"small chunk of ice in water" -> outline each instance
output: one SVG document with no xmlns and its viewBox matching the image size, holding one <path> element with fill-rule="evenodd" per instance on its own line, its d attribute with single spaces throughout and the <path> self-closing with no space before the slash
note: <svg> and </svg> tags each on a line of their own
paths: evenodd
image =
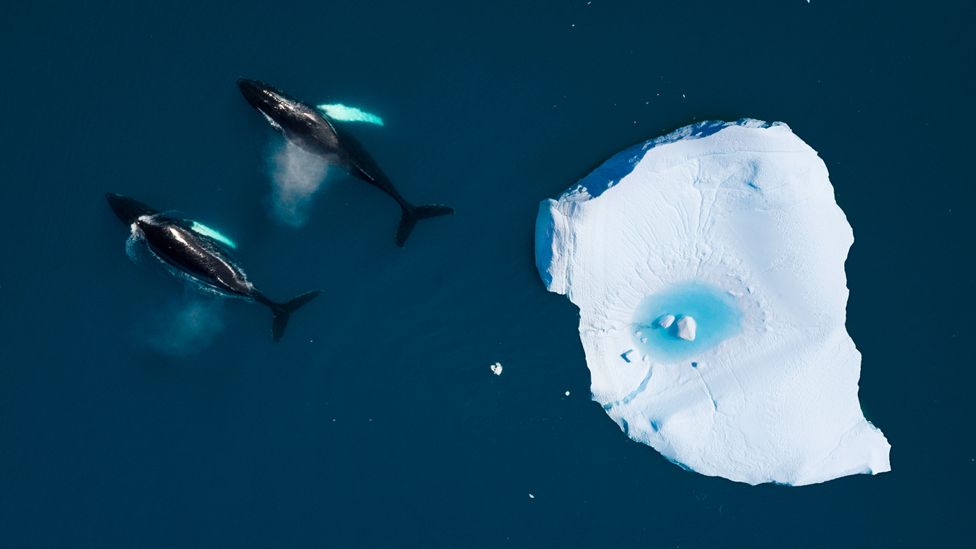
<svg viewBox="0 0 976 549">
<path fill-rule="evenodd" d="M 678 337 L 687 341 L 695 341 L 697 329 L 697 324 L 694 318 L 690 316 L 684 316 L 677 321 L 678 333 Z"/>
</svg>

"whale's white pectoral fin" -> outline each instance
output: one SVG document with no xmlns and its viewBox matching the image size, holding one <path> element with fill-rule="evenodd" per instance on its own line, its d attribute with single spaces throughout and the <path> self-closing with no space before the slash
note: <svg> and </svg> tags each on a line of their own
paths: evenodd
<svg viewBox="0 0 976 549">
<path fill-rule="evenodd" d="M 370 113 L 355 107 L 345 105 L 340 103 L 334 104 L 322 104 L 315 106 L 319 111 L 327 117 L 335 121 L 348 122 L 363 122 L 383 126 L 384 124 L 380 116 Z"/>
<path fill-rule="evenodd" d="M 237 248 L 236 243 L 226 236 L 216 230 L 206 226 L 199 222 L 193 221 L 190 229 L 197 233 L 211 238 L 220 242 L 233 249 Z"/>
<path fill-rule="evenodd" d="M 279 131 L 282 131 L 282 127 L 270 116 L 262 110 L 258 109 L 258 110 L 264 117 L 273 128 Z"/>
</svg>

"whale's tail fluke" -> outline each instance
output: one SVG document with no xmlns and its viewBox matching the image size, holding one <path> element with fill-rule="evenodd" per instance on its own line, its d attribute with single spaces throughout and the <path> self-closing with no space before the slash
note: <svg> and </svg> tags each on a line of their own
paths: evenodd
<svg viewBox="0 0 976 549">
<path fill-rule="evenodd" d="M 402 247 L 405 243 L 419 219 L 420 220 L 445 215 L 454 214 L 454 209 L 450 207 L 442 205 L 430 205 L 414 206 L 407 204 L 402 204 L 402 215 L 396 236 L 396 245 Z"/>
<path fill-rule="evenodd" d="M 283 335 L 291 314 L 321 294 L 321 290 L 315 290 L 301 295 L 283 303 L 275 303 L 261 296 L 257 299 L 269 306 L 274 314 L 272 329 L 273 341 L 279 341 Z"/>
</svg>

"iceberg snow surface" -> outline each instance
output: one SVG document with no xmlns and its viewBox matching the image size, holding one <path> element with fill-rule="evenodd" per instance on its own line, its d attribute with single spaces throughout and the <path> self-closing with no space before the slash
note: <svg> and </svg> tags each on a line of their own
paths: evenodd
<svg viewBox="0 0 976 549">
<path fill-rule="evenodd" d="M 567 295 L 580 309 L 580 334 L 591 375 L 592 396 L 631 439 L 650 445 L 674 463 L 700 473 L 752 484 L 771 482 L 793 485 L 817 483 L 852 474 L 889 472 L 889 444 L 883 434 L 863 417 L 857 396 L 861 357 L 845 328 L 847 291 L 844 263 L 853 240 L 852 230 L 836 201 L 823 160 L 784 124 L 743 120 L 694 124 L 619 153 L 558 198 L 541 203 L 536 224 L 536 265 L 549 291 Z"/>
</svg>

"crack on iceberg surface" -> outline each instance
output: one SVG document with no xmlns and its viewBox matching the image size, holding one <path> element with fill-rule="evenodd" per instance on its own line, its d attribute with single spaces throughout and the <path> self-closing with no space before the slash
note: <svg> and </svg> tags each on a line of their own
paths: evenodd
<svg viewBox="0 0 976 549">
<path fill-rule="evenodd" d="M 592 396 L 631 439 L 649 445 L 681 468 L 751 484 L 808 485 L 852 474 L 889 472 L 889 445 L 882 432 L 864 418 L 857 396 L 861 357 L 845 328 L 848 291 L 843 267 L 854 236 L 835 198 L 823 160 L 784 124 L 745 119 L 734 122 L 709 121 L 692 125 L 619 152 L 556 199 L 541 202 L 536 222 L 536 265 L 548 290 L 568 296 L 580 309 L 580 337 L 590 371 Z"/>
<path fill-rule="evenodd" d="M 648 368 L 647 372 L 640 384 L 632 391 L 623 397 L 623 398 L 603 405 L 604 410 L 608 411 L 615 406 L 628 404 L 628 403 L 645 390 L 653 372 L 652 368 Z"/>
</svg>

